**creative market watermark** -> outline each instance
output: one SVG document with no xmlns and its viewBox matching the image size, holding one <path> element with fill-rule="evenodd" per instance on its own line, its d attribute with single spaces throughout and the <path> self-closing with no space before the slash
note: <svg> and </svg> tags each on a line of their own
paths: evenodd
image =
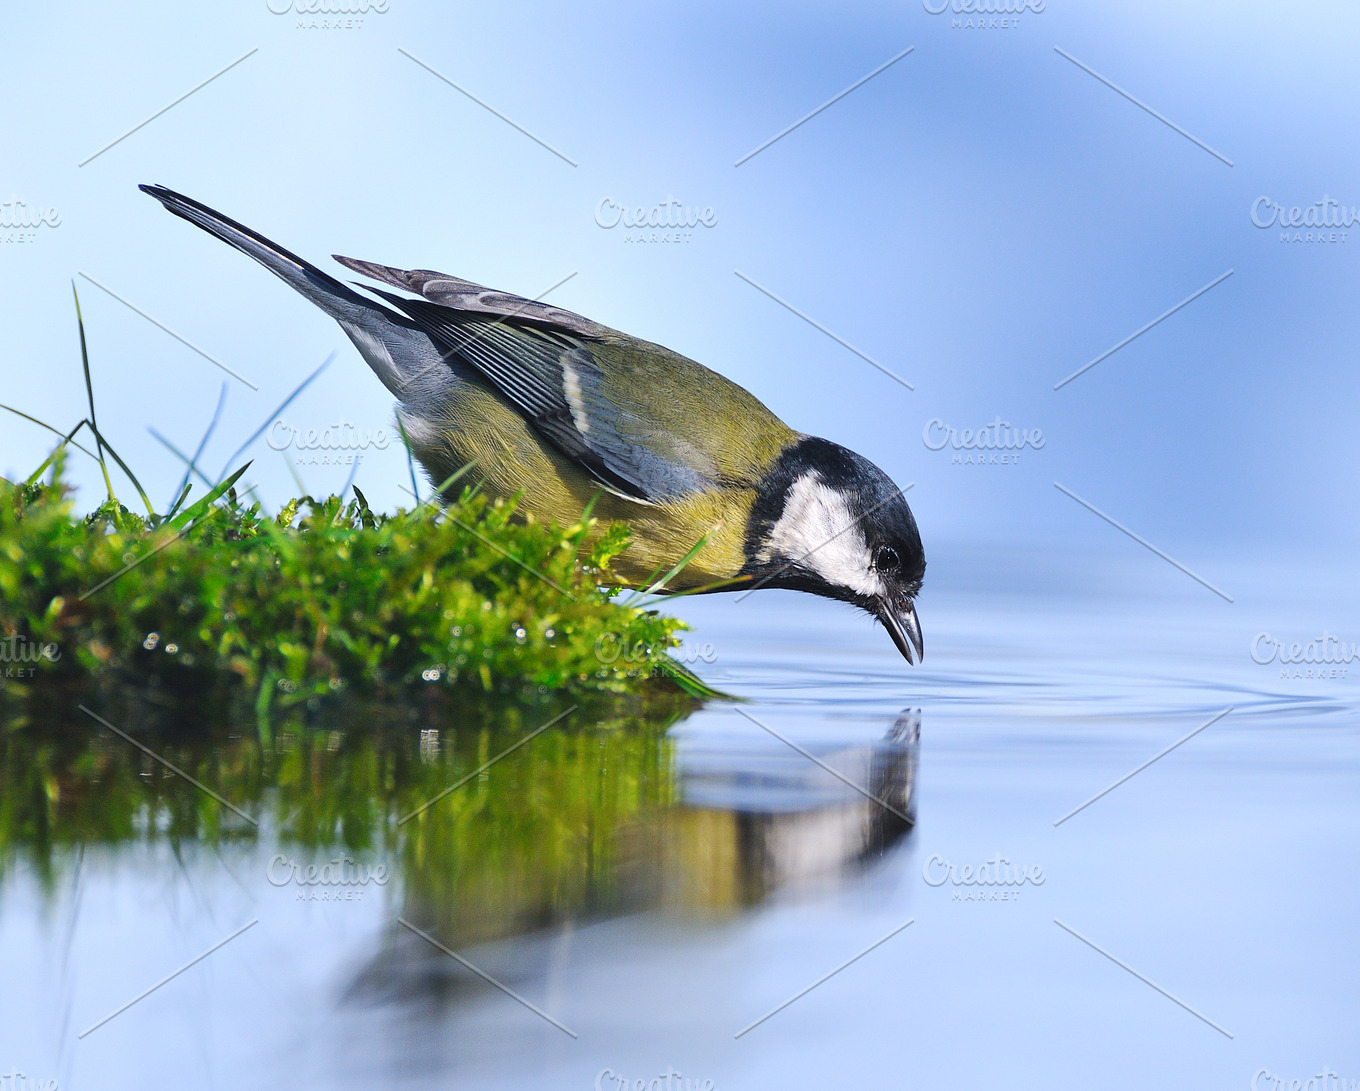
<svg viewBox="0 0 1360 1091">
<path fill-rule="evenodd" d="M 1288 1080 L 1271 1072 L 1268 1068 L 1262 1067 L 1255 1072 L 1250 1083 L 1251 1091 L 1360 1091 L 1360 1079 L 1348 1079 L 1331 1070 L 1329 1066 L 1324 1065 L 1321 1071 L 1305 1079 L 1295 1078 Z"/>
<path fill-rule="evenodd" d="M 295 28 L 301 30 L 361 30 L 366 15 L 383 15 L 390 10 L 389 0 L 264 0 L 270 14 L 282 16 L 292 13 L 297 15 Z"/>
<path fill-rule="evenodd" d="M 686 1077 L 669 1064 L 666 1071 L 650 1079 L 639 1077 L 632 1079 L 609 1068 L 604 1068 L 597 1074 L 594 1084 L 595 1091 L 713 1091 L 715 1084 L 712 1078 L 702 1079 Z"/>
<path fill-rule="evenodd" d="M 966 428 L 959 430 L 938 418 L 932 418 L 923 428 L 922 439 L 926 448 L 933 451 L 952 449 L 951 465 L 1017 465 L 1020 459 L 1020 452 L 1027 448 L 1037 452 L 1045 446 L 1046 440 L 1040 428 L 1016 428 L 998 415 L 992 422 L 977 429 Z"/>
<path fill-rule="evenodd" d="M 41 229 L 56 229 L 62 223 L 59 211 L 53 206 L 32 205 L 16 196 L 12 196 L 8 201 L 0 201 L 0 244 L 35 244 Z"/>
<path fill-rule="evenodd" d="M 390 878 L 386 864 L 360 864 L 347 855 L 338 856 L 319 866 L 314 863 L 304 865 L 282 853 L 275 853 L 266 865 L 266 877 L 271 886 L 281 888 L 293 884 L 298 888 L 295 895 L 296 901 L 323 901 L 327 902 L 360 901 L 369 883 L 384 887 Z"/>
<path fill-rule="evenodd" d="M 0 638 L 0 678 L 34 678 L 39 666 L 58 662 L 62 655 L 59 645 L 54 642 L 35 642 L 22 635 L 13 635 L 6 638 Z"/>
<path fill-rule="evenodd" d="M 937 854 L 930 857 L 923 867 L 922 878 L 928 886 L 939 888 L 948 883 L 953 886 L 951 902 L 1018 902 L 1021 888 L 1027 883 L 1036 888 L 1042 885 L 1047 878 L 1038 864 L 1026 866 L 1015 864 L 998 852 L 990 859 L 977 866 L 969 865 L 958 867 L 944 857 Z"/>
<path fill-rule="evenodd" d="M 270 448 L 277 451 L 285 451 L 291 448 L 299 452 L 296 459 L 298 465 L 352 465 L 363 457 L 360 453 L 372 449 L 385 450 L 393 440 L 384 427 L 369 432 L 346 420 L 337 421 L 319 431 L 314 428 L 302 429 L 291 425 L 281 418 L 274 421 L 267 432 L 266 441 Z"/>
<path fill-rule="evenodd" d="M 688 243 L 692 241 L 697 227 L 712 229 L 718 221 L 712 206 L 697 209 L 669 196 L 663 201 L 649 207 L 644 205 L 633 206 L 617 201 L 610 195 L 599 200 L 594 213 L 594 221 L 601 229 L 610 230 L 623 227 L 623 242 L 644 244 L 665 243 Z"/>
<path fill-rule="evenodd" d="M 650 656 L 657 651 L 656 647 L 639 640 L 630 645 L 620 633 L 606 632 L 597 636 L 594 647 L 594 653 L 597 660 L 607 666 L 641 667 L 647 664 Z M 698 663 L 712 664 L 719 658 L 711 642 L 682 644 L 665 650 L 667 657 L 687 666 L 693 666 Z"/>
<path fill-rule="evenodd" d="M 58 1091 L 58 1081 L 54 1078 L 45 1079 L 31 1078 L 23 1072 L 13 1068 L 9 1074 L 0 1074 L 0 1091 Z"/>
<path fill-rule="evenodd" d="M 1307 206 L 1283 206 L 1265 194 L 1259 197 L 1250 205 L 1250 219 L 1254 226 L 1262 230 L 1277 229 L 1279 243 L 1345 243 L 1348 239 L 1349 229 L 1360 220 L 1360 208 L 1344 206 L 1324 193 L 1322 199 Z"/>
<path fill-rule="evenodd" d="M 1046 0 L 921 0 L 925 11 L 932 15 L 942 15 L 951 12 L 951 29 L 1015 29 L 1020 25 L 1020 15 L 1024 13 L 1042 14 L 1046 7 Z"/>
<path fill-rule="evenodd" d="M 1302 680 L 1344 679 L 1348 677 L 1351 664 L 1360 658 L 1360 643 L 1347 643 L 1325 631 L 1321 635 L 1305 643 L 1296 641 L 1288 644 L 1275 639 L 1267 632 L 1259 632 L 1251 641 L 1250 652 L 1253 662 L 1261 666 L 1278 665 L 1281 679 Z"/>
</svg>

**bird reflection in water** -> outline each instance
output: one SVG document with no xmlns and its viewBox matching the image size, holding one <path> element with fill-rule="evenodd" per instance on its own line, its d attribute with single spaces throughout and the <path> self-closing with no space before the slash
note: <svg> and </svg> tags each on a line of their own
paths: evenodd
<svg viewBox="0 0 1360 1091">
<path fill-rule="evenodd" d="M 878 742 L 810 748 L 818 762 L 772 741 L 746 749 L 658 748 L 654 757 L 672 769 L 654 773 L 673 787 L 618 822 L 619 786 L 602 767 L 594 808 L 577 816 L 577 830 L 543 829 L 543 838 L 562 834 L 561 849 L 578 854 L 575 861 L 556 860 L 554 890 L 544 891 L 533 860 L 515 861 L 517 841 L 497 843 L 491 828 L 481 846 L 464 849 L 497 861 L 494 868 L 463 859 L 456 867 L 459 879 L 422 868 L 409 851 L 404 854 L 407 873 L 400 917 L 493 974 L 512 980 L 532 979 L 539 956 L 581 925 L 643 911 L 659 911 L 689 919 L 716 921 L 764 903 L 776 895 L 807 896 L 852 883 L 904 841 L 913 825 L 920 724 L 920 711 L 904 711 Z M 395 926 L 349 990 L 350 999 L 373 1001 L 451 996 L 478 982 L 471 972 L 410 930 Z M 552 802 L 539 797 L 531 808 L 539 815 L 555 813 Z M 593 789 L 559 783 L 552 787 L 576 795 Z M 528 855 L 537 860 L 543 849 L 541 839 Z"/>
</svg>

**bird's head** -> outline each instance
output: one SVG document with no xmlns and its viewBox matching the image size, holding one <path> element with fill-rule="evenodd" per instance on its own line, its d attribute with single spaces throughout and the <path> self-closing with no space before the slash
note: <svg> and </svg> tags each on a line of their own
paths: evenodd
<svg viewBox="0 0 1360 1091">
<path fill-rule="evenodd" d="M 858 605 L 879 619 L 908 663 L 923 658 L 923 640 L 913 601 L 924 578 L 925 556 L 915 519 L 901 492 L 883 471 L 852 451 L 823 439 L 805 437 L 783 450 L 760 487 L 746 530 L 747 563 L 742 573 L 754 577 L 753 586 L 772 586 L 806 591 Z"/>
</svg>

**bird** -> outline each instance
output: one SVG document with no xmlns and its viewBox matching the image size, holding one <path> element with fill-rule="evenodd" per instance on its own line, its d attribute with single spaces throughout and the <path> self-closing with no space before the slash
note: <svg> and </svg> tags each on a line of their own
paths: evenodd
<svg viewBox="0 0 1360 1091">
<path fill-rule="evenodd" d="M 338 264 L 374 282 L 348 285 L 233 219 L 159 184 L 139 186 L 170 211 L 256 260 L 338 322 L 381 383 L 397 399 L 396 416 L 411 451 L 436 487 L 470 464 L 488 496 L 518 500 L 521 517 L 572 526 L 590 506 L 601 523 L 623 522 L 632 532 L 629 547 L 612 564 L 624 586 L 648 587 L 660 572 L 673 572 L 664 592 L 702 592 L 764 587 L 793 589 L 855 605 L 879 620 L 908 664 L 923 659 L 924 643 L 915 605 L 927 564 L 918 526 L 901 490 L 872 462 L 838 443 L 795 431 L 742 386 L 668 348 L 615 330 L 570 311 L 431 270 L 404 270 L 332 254 Z"/>
</svg>

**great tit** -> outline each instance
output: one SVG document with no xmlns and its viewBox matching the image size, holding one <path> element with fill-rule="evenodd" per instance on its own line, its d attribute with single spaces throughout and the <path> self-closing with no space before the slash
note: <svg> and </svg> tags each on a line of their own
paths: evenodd
<svg viewBox="0 0 1360 1091">
<path fill-rule="evenodd" d="M 396 414 L 416 457 L 436 485 L 472 462 L 490 496 L 520 498 L 521 510 L 536 519 L 571 525 L 595 497 L 595 514 L 630 526 L 633 542 L 615 564 L 619 577 L 636 587 L 675 567 L 702 542 L 665 590 L 736 589 L 764 586 L 797 589 L 853 604 L 877 616 L 908 663 L 923 657 L 923 640 L 914 605 L 926 565 L 914 514 L 891 478 L 865 458 L 833 442 L 793 431 L 744 388 L 670 349 L 619 332 L 568 311 L 429 270 L 402 270 L 334 255 L 339 264 L 406 295 L 355 282 L 383 302 L 368 298 L 257 233 L 192 199 L 160 186 L 143 185 L 165 208 L 251 256 L 335 319 L 398 403 Z"/>
</svg>

